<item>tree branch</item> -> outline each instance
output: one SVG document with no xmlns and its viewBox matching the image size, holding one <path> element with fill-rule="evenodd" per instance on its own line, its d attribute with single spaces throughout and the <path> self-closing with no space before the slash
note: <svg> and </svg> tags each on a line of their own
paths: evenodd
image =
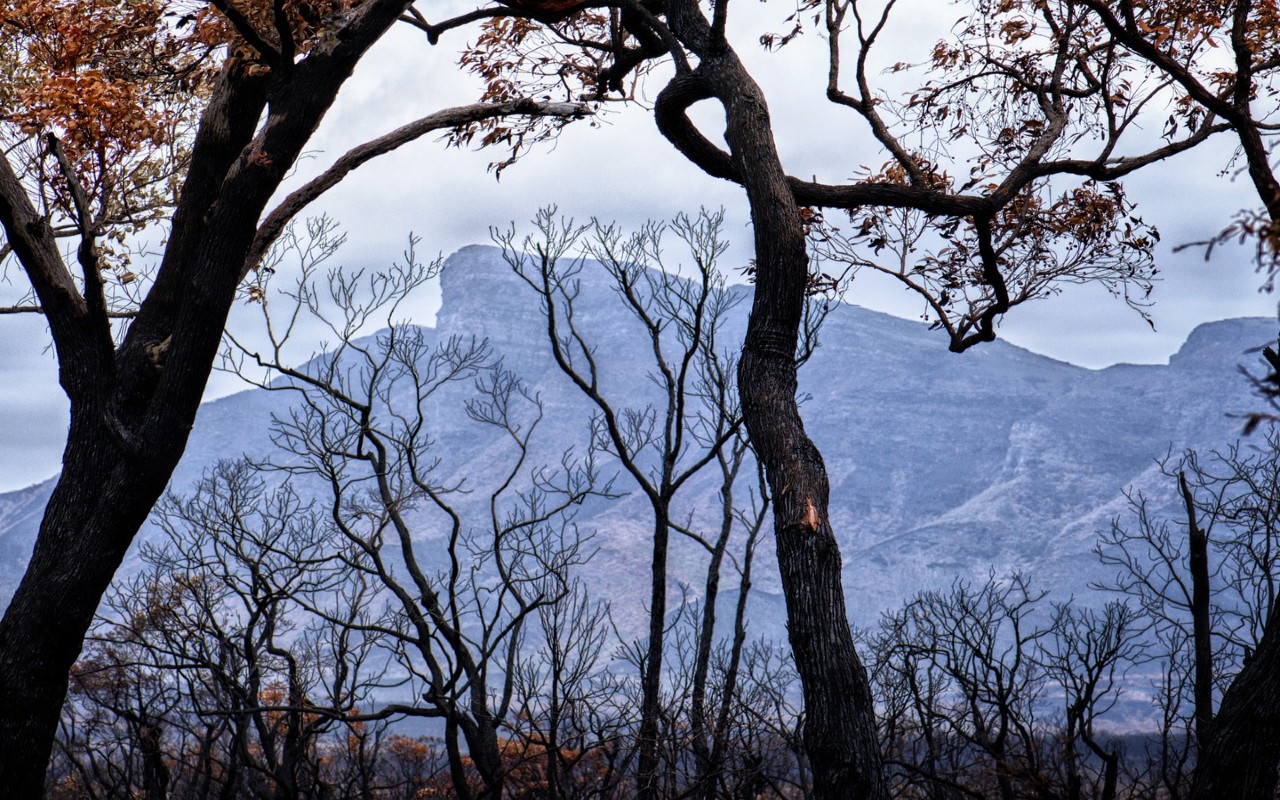
<svg viewBox="0 0 1280 800">
<path fill-rule="evenodd" d="M 977 233 L 980 257 L 982 262 L 983 282 L 992 287 L 996 301 L 983 312 L 978 320 L 978 330 L 968 336 L 961 339 L 953 338 L 949 348 L 953 352 L 963 352 L 977 343 L 995 341 L 996 335 L 994 325 L 995 318 L 1007 312 L 1011 306 L 1007 287 L 999 267 L 998 258 L 992 243 L 991 221 L 989 217 L 976 217 L 974 221 Z"/>
<path fill-rule="evenodd" d="M 658 130 L 683 155 L 695 165 L 711 176 L 728 180 L 741 184 L 742 179 L 730 155 L 705 137 L 688 117 L 687 110 L 698 102 L 713 98 L 711 90 L 696 70 L 688 73 L 678 74 L 669 81 L 656 98 L 654 109 L 655 119 Z"/>
<path fill-rule="evenodd" d="M 342 156 L 326 171 L 286 197 L 260 224 L 241 273 L 241 279 L 260 264 L 262 258 L 289 222 L 308 205 L 342 180 L 351 172 L 375 157 L 388 153 L 431 132 L 495 117 L 511 115 L 581 117 L 592 113 L 587 105 L 575 103 L 555 103 L 527 98 L 499 103 L 480 103 L 446 109 L 429 115 L 352 149 Z"/>
<path fill-rule="evenodd" d="M 1155 149 L 1141 155 L 1122 157 L 1106 160 L 1065 159 L 1042 162 L 1032 168 L 1033 177 L 1043 177 L 1056 174 L 1082 175 L 1099 181 L 1113 181 L 1126 176 L 1144 167 L 1191 149 L 1216 134 L 1228 131 L 1232 126 L 1226 123 L 1213 123 L 1214 116 L 1210 114 L 1191 136 Z"/>
<path fill-rule="evenodd" d="M 32 314 L 46 314 L 46 310 L 42 305 L 30 304 L 27 305 L 0 306 L 0 315 L 10 315 L 31 313 Z M 110 319 L 134 319 L 137 315 L 137 310 L 117 311 L 108 310 L 104 312 L 106 317 Z"/>
<path fill-rule="evenodd" d="M 7 242 L 24 270 L 49 320 L 51 331 L 62 362 L 62 355 L 72 358 L 72 352 L 82 345 L 82 332 L 76 321 L 87 313 L 87 305 L 55 244 L 55 237 L 48 220 L 38 213 L 7 158 L 0 158 L 0 224 L 3 228 Z"/>
<path fill-rule="evenodd" d="M 806 181 L 788 175 L 787 182 L 799 205 L 848 209 L 866 206 L 879 206 L 917 209 L 927 213 L 960 216 L 990 215 L 994 209 L 990 199 L 975 195 L 950 194 L 924 187 L 882 183 L 866 183 L 838 185 Z M 655 118 L 659 131 L 689 160 L 709 175 L 742 184 L 742 177 L 731 156 L 704 136 L 686 115 L 687 108 L 702 100 L 710 99 L 713 95 L 699 75 L 698 69 L 690 73 L 676 76 L 663 88 L 655 102 Z"/>
<path fill-rule="evenodd" d="M 400 21 L 407 23 L 423 31 L 432 45 L 437 44 L 441 34 L 453 29 L 484 19 L 511 17 L 533 19 L 543 21 L 563 19 L 587 8 L 600 7 L 608 4 L 592 0 L 587 0 L 550 13 L 529 8 L 524 8 L 513 2 L 514 7 L 492 6 L 471 11 L 436 24 L 429 23 L 417 9 L 411 7 L 409 11 L 400 17 Z"/>
<path fill-rule="evenodd" d="M 263 37 L 250 20 L 245 17 L 229 0 L 210 0 L 210 4 L 214 6 L 232 25 L 240 36 L 271 65 L 282 63 L 282 55 L 280 51 Z"/>
<path fill-rule="evenodd" d="M 280 66 L 285 69 L 291 68 L 296 52 L 296 44 L 293 33 L 284 4 L 284 0 L 274 0 L 273 7 L 273 23 L 280 42 Z"/>
<path fill-rule="evenodd" d="M 77 258 L 82 268 L 85 291 L 86 306 L 90 315 L 100 321 L 101 332 L 110 342 L 110 331 L 106 314 L 107 308 L 93 226 L 88 201 L 83 187 L 77 177 L 73 166 L 61 146 L 59 139 L 52 133 L 46 133 L 46 141 L 50 152 L 55 158 L 72 197 L 80 240 L 77 250 Z"/>
<path fill-rule="evenodd" d="M 1196 101 L 1218 116 L 1235 120 L 1235 110 L 1233 106 L 1212 92 L 1196 79 L 1186 67 L 1145 39 L 1135 29 L 1131 29 L 1119 20 L 1103 0 L 1080 0 L 1084 5 L 1094 12 L 1116 41 L 1167 74 L 1183 87 Z"/>
</svg>

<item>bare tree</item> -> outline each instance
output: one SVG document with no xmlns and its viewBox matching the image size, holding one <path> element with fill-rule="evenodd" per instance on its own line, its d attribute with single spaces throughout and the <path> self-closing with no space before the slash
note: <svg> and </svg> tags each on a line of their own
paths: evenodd
<svg viewBox="0 0 1280 800">
<path fill-rule="evenodd" d="M 708 800 L 724 792 L 742 770 L 730 742 L 735 706 L 740 703 L 740 683 L 744 651 L 747 641 L 746 615 L 751 586 L 752 564 L 759 537 L 768 513 L 768 491 L 758 462 L 750 463 L 757 473 L 758 489 L 750 497 L 750 507 L 739 507 L 734 491 L 750 450 L 744 432 L 740 431 L 728 448 L 722 448 L 716 456 L 721 475 L 721 524 L 719 533 L 711 545 L 711 558 L 708 564 L 689 691 L 689 736 L 697 764 L 696 778 L 691 783 Z M 731 558 L 738 572 L 732 630 L 727 642 L 717 650 L 716 631 L 716 609 L 722 570 L 726 557 Z M 728 549 L 736 524 L 745 528 L 746 538 L 737 557 Z M 719 385 L 730 385 L 726 374 L 717 376 Z"/>
<path fill-rule="evenodd" d="M 629 781 L 628 770 L 618 767 L 627 748 L 629 710 L 619 707 L 622 694 L 606 668 L 605 648 L 611 637 L 607 604 L 593 601 L 585 586 L 575 583 L 565 601 L 540 608 L 536 636 L 540 639 L 519 665 L 515 693 L 518 709 L 510 723 L 510 736 L 517 741 L 535 777 L 530 783 L 543 789 L 533 794 L 554 800 L 616 796 Z"/>
<path fill-rule="evenodd" d="M 1149 496 L 1131 495 L 1131 523 L 1116 522 L 1098 549 L 1104 562 L 1117 567 L 1117 576 L 1110 588 L 1135 598 L 1159 647 L 1164 679 L 1159 693 L 1165 720 L 1161 770 L 1171 791 L 1199 798 L 1222 793 L 1264 797 L 1275 790 L 1280 753 L 1280 705 L 1273 698 L 1265 677 L 1274 667 L 1279 636 L 1275 634 L 1277 502 L 1280 474 L 1276 434 L 1270 433 L 1265 448 L 1252 451 L 1240 443 L 1204 458 L 1193 452 L 1161 462 L 1160 469 L 1174 487 L 1176 515 L 1171 519 L 1159 517 Z M 1247 767 L 1234 761 L 1252 753 Z M 1188 788 L 1188 770 L 1194 768 L 1194 780 Z"/>
<path fill-rule="evenodd" d="M 316 275 L 317 262 L 309 263 L 297 288 L 283 295 L 291 305 L 282 311 L 263 299 L 266 348 L 255 349 L 231 335 L 231 361 L 238 370 L 266 369 L 262 388 L 294 393 L 300 402 L 289 414 L 276 420 L 274 438 L 283 454 L 268 465 L 296 480 L 315 480 L 325 489 L 328 521 L 342 545 L 337 556 L 350 580 L 368 592 L 347 600 L 361 612 L 339 613 L 314 600 L 305 609 L 351 637 L 375 637 L 400 689 L 416 700 L 382 706 L 374 716 L 409 715 L 441 719 L 456 794 L 460 797 L 501 797 L 508 771 L 502 731 L 511 713 L 527 630 L 551 607 L 570 601 L 573 568 L 590 557 L 589 536 L 574 524 L 575 510 L 590 498 L 611 496 L 608 482 L 599 480 L 591 447 L 579 459 L 568 449 L 552 467 L 535 463 L 533 449 L 544 411 L 540 398 L 493 357 L 486 343 L 455 338 L 432 344 L 422 330 L 396 322 L 397 310 L 412 289 L 432 275 L 439 264 L 421 265 L 410 250 L 404 263 L 381 272 Z M 473 389 L 463 401 L 476 438 L 495 447 L 487 474 L 447 479 L 431 434 L 431 407 L 453 387 L 470 383 Z M 288 346 L 298 314 L 309 314 L 337 337 L 329 350 L 300 365 L 289 359 Z M 441 540 L 442 553 L 428 561 L 419 544 L 429 532 Z M 321 224 L 311 230 L 322 253 L 334 241 L 331 227 Z M 390 326 L 368 336 L 370 325 Z"/>
<path fill-rule="evenodd" d="M 428 133 L 509 114 L 579 116 L 584 108 L 517 100 L 452 110 L 404 127 L 355 150 L 271 212 L 270 201 L 364 54 L 403 16 L 422 21 L 409 0 L 304 4 L 214 2 L 199 15 L 172 20 L 168 3 L 16 3 L 4 9 L 4 54 L 15 90 L 0 129 L 6 157 L 0 161 L 0 255 L 17 262 L 30 284 L 35 300 L 8 311 L 38 311 L 47 318 L 71 417 L 62 471 L 47 506 L 31 561 L 0 623 L 0 782 L 14 798 L 38 798 L 70 671 L 99 602 L 130 543 L 162 492 L 183 451 L 238 287 L 287 219 L 367 159 Z M 133 271 L 114 269 L 106 243 L 158 216 L 163 219 L 165 250 L 144 286 Z M 59 106 L 45 88 L 96 76 L 97 90 L 66 89 L 61 99 L 114 98 L 92 123 L 76 102 Z M 127 288 L 124 320 L 112 301 L 103 270 L 112 270 Z M 58 242 L 68 234 L 76 242 L 74 263 L 63 255 Z M 121 179 L 111 170 L 139 168 Z"/>
<path fill-rule="evenodd" d="M 887 616 L 876 650 L 887 667 L 911 686 L 913 706 L 928 706 L 917 724 L 929 727 L 920 734 L 927 743 L 960 749 L 949 760 L 967 762 L 978 780 L 972 790 L 985 794 L 988 790 L 1007 800 L 1021 794 L 1039 775 L 1044 732 L 1038 720 L 1045 692 L 1044 673 L 1032 656 L 1036 645 L 1048 632 L 1034 623 L 1031 614 L 1045 593 L 1033 590 L 1023 576 L 1015 575 L 1005 582 L 992 579 L 976 587 L 958 582 L 949 593 L 924 592 L 895 615 Z M 939 779 L 959 782 L 961 774 L 940 774 Z M 927 761 L 939 762 L 938 754 L 926 751 Z M 917 688 L 928 687 L 927 695 Z"/>
<path fill-rule="evenodd" d="M 1120 696 L 1127 672 L 1147 659 L 1138 612 L 1123 602 L 1111 601 L 1099 612 L 1087 607 L 1077 608 L 1070 603 L 1056 605 L 1048 636 L 1037 649 L 1035 659 L 1061 693 L 1062 713 L 1058 738 L 1061 749 L 1057 757 L 1064 782 L 1064 796 L 1069 800 L 1091 797 L 1112 800 L 1118 796 L 1123 755 L 1117 742 L 1106 742 L 1098 725 L 1115 706 Z"/>
<path fill-rule="evenodd" d="M 537 232 L 519 241 L 514 229 L 495 235 L 510 266 L 540 297 L 552 356 L 562 372 L 595 408 L 596 438 L 603 450 L 613 456 L 650 506 L 652 545 L 647 644 L 635 653 L 641 681 L 637 772 L 641 797 L 655 797 L 659 790 L 664 654 L 668 628 L 668 557 L 673 530 L 705 550 L 709 556 L 692 664 L 690 724 L 702 766 L 704 791 L 709 791 L 719 760 L 707 706 L 707 676 L 716 630 L 716 607 L 722 573 L 731 538 L 741 523 L 734 493 L 748 452 L 739 434 L 741 415 L 731 378 L 737 361 L 723 350 L 721 327 L 740 298 L 726 291 L 717 263 L 726 246 L 720 235 L 722 215 L 704 212 L 697 218 L 677 217 L 668 229 L 686 248 L 691 262 L 687 279 L 675 270 L 662 240 L 669 226 L 652 223 L 630 236 L 598 222 L 582 225 L 556 220 L 550 208 L 535 218 Z M 622 309 L 653 354 L 645 365 L 656 392 L 652 400 L 621 395 L 595 346 L 592 332 L 581 320 L 577 303 L 586 270 L 603 269 Z M 682 489 L 712 464 L 720 465 L 722 507 L 710 535 L 700 533 L 701 520 L 680 520 L 677 504 Z M 748 541 L 737 567 L 742 580 L 734 625 L 733 667 L 727 674 L 731 696 L 740 654 L 749 565 L 760 516 L 746 523 Z"/>
<path fill-rule="evenodd" d="M 128 644 L 94 642 L 71 674 L 71 687 L 59 732 L 46 795 L 55 798 L 86 796 L 121 797 L 140 796 L 150 800 L 168 799 L 171 773 L 167 743 L 173 736 L 175 712 L 181 703 L 172 681 L 163 670 L 152 670 Z"/>
<path fill-rule="evenodd" d="M 155 570 L 113 596 L 101 641 L 140 649 L 131 659 L 168 676 L 164 685 L 193 699 L 164 718 L 170 749 L 186 741 L 171 785 L 173 798 L 208 792 L 293 798 L 349 785 L 368 795 L 389 791 L 385 721 L 407 715 L 441 719 L 453 793 L 463 796 L 628 796 L 636 791 L 637 715 L 644 687 L 612 675 L 602 652 L 618 631 L 571 573 L 591 550 L 572 519 L 582 502 L 616 497 L 597 475 L 592 446 L 580 462 L 566 451 L 554 468 L 535 465 L 543 404 L 479 342 L 455 338 L 433 343 L 428 332 L 395 322 L 396 308 L 435 268 L 413 258 L 380 273 L 320 272 L 343 242 L 332 222 L 316 219 L 283 240 L 302 258 L 302 284 L 278 294 L 262 275 L 245 292 L 264 307 L 263 347 L 251 348 L 240 332 L 228 336 L 227 364 L 271 391 L 295 395 L 300 402 L 274 422 L 277 454 L 255 466 L 224 464 L 209 474 L 191 498 L 166 500 L 157 518 L 168 543 L 144 550 Z M 707 319 L 683 329 L 654 324 L 656 348 L 695 338 L 683 399 L 686 433 L 720 499 L 715 513 L 673 510 L 669 527 L 704 557 L 699 600 L 680 603 L 663 625 L 664 648 L 655 780 L 666 794 L 715 798 L 796 780 L 781 751 L 799 759 L 798 742 L 773 734 L 795 723 L 788 693 L 746 637 L 752 556 L 768 510 L 767 494 L 735 415 L 731 357 L 715 351 L 715 336 L 734 300 L 712 276 L 701 288 L 670 273 L 645 273 L 621 258 L 636 297 L 678 320 L 703 292 Z M 484 474 L 451 473 L 454 456 L 436 446 L 432 414 L 443 404 L 465 403 L 471 443 L 487 452 Z M 305 316 L 321 322 L 335 338 L 332 348 L 300 363 L 289 352 Z M 643 670 L 648 644 L 623 638 L 624 649 Z M 727 576 L 736 593 L 725 625 L 720 586 Z M 69 767 L 85 763 L 86 749 L 68 740 Z M 443 544 L 435 553 L 415 544 L 424 535 Z M 92 718 L 69 708 L 69 726 Z M 117 722 L 128 712 L 97 704 Z M 598 417 L 588 439 L 602 443 Z M 772 720 L 764 732 L 754 730 L 756 718 Z M 640 432 L 644 413 L 627 416 Z"/>
<path fill-rule="evenodd" d="M 1053 292 L 1064 282 L 1100 283 L 1141 310 L 1152 275 L 1155 232 L 1137 217 L 1117 179 L 1195 146 L 1227 128 L 1221 119 L 1197 115 L 1155 145 L 1134 134 L 1159 103 L 1168 84 L 1143 80 L 1144 66 L 1124 57 L 1124 46 L 1073 3 L 978 5 L 944 41 L 917 60 L 924 77 L 898 99 L 874 88 L 874 57 L 896 5 L 837 0 L 799 4 L 791 32 L 762 38 L 767 45 L 785 44 L 812 26 L 827 37 L 829 59 L 822 81 L 828 98 L 871 133 L 880 151 L 860 153 L 838 173 L 866 172 L 851 184 L 791 176 L 779 156 L 766 96 L 738 56 L 726 1 L 705 8 L 687 0 L 668 0 L 639 8 L 628 5 L 600 25 L 597 38 L 555 27 L 532 46 L 526 36 L 494 36 L 496 54 L 512 75 L 533 75 L 558 31 L 565 49 L 597 48 L 615 53 L 614 63 L 582 78 L 588 92 L 613 93 L 632 68 L 658 56 L 670 57 L 675 72 L 656 97 L 656 126 L 678 151 L 709 175 L 742 184 L 751 208 L 757 287 L 738 375 L 745 421 L 773 492 L 780 567 L 788 600 L 789 626 L 807 701 L 808 740 L 820 797 L 883 797 L 872 701 L 844 612 L 839 549 L 827 519 L 828 485 L 820 455 L 806 434 L 796 403 L 795 357 L 806 294 L 813 285 L 805 237 L 811 235 L 852 268 L 879 268 L 917 292 L 957 352 L 995 338 L 998 319 L 1019 304 Z M 686 112 L 706 100 L 724 110 L 726 148 L 700 130 Z M 846 211 L 851 228 L 824 217 L 823 208 Z M 976 97 L 1000 97 L 998 108 L 972 101 Z M 913 65 L 896 56 L 895 72 L 911 72 Z"/>
<path fill-rule="evenodd" d="M 147 570 L 109 593 L 105 613 L 94 632 L 92 657 L 76 665 L 73 700 L 63 714 L 70 738 L 65 746 L 74 766 L 103 760 L 100 742 L 75 740 L 75 726 L 105 715 L 132 728 L 127 739 L 143 747 L 144 767 L 140 789 L 150 797 L 249 797 L 278 800 L 315 796 L 316 787 L 327 783 L 326 764 L 334 739 L 343 740 L 350 731 L 351 716 L 368 703 L 376 683 L 368 663 L 374 639 L 358 640 L 304 616 L 303 597 L 335 594 L 349 601 L 360 589 L 345 586 L 340 565 L 332 556 L 330 531 L 288 486 L 269 491 L 260 475 L 244 462 L 225 462 L 210 470 L 190 498 L 168 497 L 156 511 L 161 540 L 142 549 Z M 120 703 L 120 688 L 146 693 L 131 706 Z"/>
<path fill-rule="evenodd" d="M 1142 657 L 1141 629 L 1134 611 L 1116 601 L 1098 611 L 1045 602 L 1047 592 L 1034 590 L 1026 577 L 1016 574 L 999 581 L 993 576 L 978 586 L 958 581 L 949 592 L 923 592 L 900 610 L 887 614 L 870 642 L 874 656 L 872 676 L 886 706 L 881 719 L 886 763 L 896 796 L 938 798 L 981 797 L 1117 798 L 1122 757 L 1117 745 L 1104 739 L 1096 725 L 1118 700 L 1124 677 Z"/>
</svg>

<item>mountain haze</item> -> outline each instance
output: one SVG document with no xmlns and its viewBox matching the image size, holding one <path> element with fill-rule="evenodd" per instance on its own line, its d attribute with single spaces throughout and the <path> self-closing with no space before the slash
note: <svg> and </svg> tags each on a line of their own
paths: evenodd
<svg viewBox="0 0 1280 800">
<path fill-rule="evenodd" d="M 1236 319 L 1199 326 L 1168 365 L 1120 365 L 1093 371 L 1050 359 L 998 340 L 957 356 L 926 325 L 843 304 L 832 310 L 821 333 L 821 347 L 801 372 L 802 412 L 831 472 L 831 520 L 841 543 L 852 622 L 864 626 L 918 590 L 1019 569 L 1059 599 L 1087 596 L 1089 582 L 1105 576 L 1091 551 L 1098 531 L 1125 509 L 1124 490 L 1132 486 L 1172 509 L 1173 494 L 1154 462 L 1171 451 L 1222 448 L 1236 439 L 1242 423 L 1226 415 L 1259 406 L 1237 366 L 1250 358 L 1245 352 L 1275 335 L 1274 319 Z M 476 246 L 451 255 L 441 275 L 443 304 L 434 327 L 422 331 L 439 342 L 455 336 L 485 338 L 508 366 L 538 390 L 545 406 L 539 455 L 551 462 L 565 446 L 584 447 L 588 407 L 551 361 L 539 302 L 492 248 Z M 620 501 L 589 503 L 577 521 L 585 529 L 595 529 L 598 553 L 584 569 L 589 582 L 612 599 L 624 626 L 642 619 L 649 548 L 645 501 L 634 493 Z M 290 393 L 252 390 L 210 403 L 203 408 L 171 488 L 186 492 L 206 467 L 221 458 L 268 453 L 271 415 L 282 413 L 293 399 Z M 650 395 L 647 342 L 637 338 L 599 270 L 588 266 L 583 273 L 578 322 L 593 336 L 608 391 L 633 399 Z M 447 389 L 433 406 L 431 425 L 444 473 L 478 482 L 502 454 L 494 441 L 476 436 L 462 408 L 467 386 Z M 28 555 L 50 483 L 0 496 L 0 602 L 10 596 Z M 771 545 L 764 543 L 755 572 L 751 633 L 782 637 L 785 618 Z M 680 509 L 694 520 L 718 502 L 712 477 L 694 484 Z M 731 349 L 742 337 L 750 290 L 735 286 L 740 302 L 719 340 Z M 697 574 L 700 554 L 688 545 L 674 553 L 675 584 Z M 429 557 L 436 531 L 424 522 L 419 541 Z M 624 475 L 616 487 L 630 490 Z"/>
</svg>

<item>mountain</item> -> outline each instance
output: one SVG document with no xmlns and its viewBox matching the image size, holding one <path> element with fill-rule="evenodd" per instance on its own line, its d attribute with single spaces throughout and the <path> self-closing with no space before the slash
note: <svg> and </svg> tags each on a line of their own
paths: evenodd
<svg viewBox="0 0 1280 800">
<path fill-rule="evenodd" d="M 1236 365 L 1249 359 L 1245 352 L 1274 336 L 1274 319 L 1235 319 L 1200 326 L 1167 365 L 1120 365 L 1093 371 L 1050 359 L 998 340 L 957 356 L 926 325 L 843 304 L 832 310 L 821 332 L 821 346 L 801 373 L 802 412 L 831 472 L 831 515 L 842 546 L 851 618 L 856 625 L 873 625 L 879 613 L 919 590 L 1021 569 L 1059 599 L 1089 596 L 1088 584 L 1106 576 L 1091 552 L 1098 531 L 1125 510 L 1124 490 L 1135 487 L 1170 509 L 1175 497 L 1154 462 L 1171 451 L 1222 448 L 1238 437 L 1241 422 L 1226 415 L 1258 407 Z M 449 258 L 441 276 L 443 304 L 434 327 L 420 330 L 435 342 L 461 337 L 483 339 L 539 392 L 545 408 L 538 455 L 552 462 L 565 446 L 585 446 L 588 407 L 551 361 L 540 305 L 492 247 L 467 247 Z M 618 501 L 591 503 L 577 520 L 584 529 L 595 529 L 597 554 L 583 570 L 589 582 L 612 598 L 621 626 L 638 625 L 643 612 L 649 543 L 643 498 L 634 493 Z M 267 454 L 272 415 L 286 412 L 291 393 L 251 390 L 210 403 L 202 409 L 172 489 L 185 492 L 211 463 L 243 453 Z M 652 395 L 647 350 L 599 272 L 588 265 L 582 274 L 577 322 L 593 339 L 606 390 L 637 403 Z M 469 387 L 457 385 L 433 402 L 429 424 L 444 475 L 479 483 L 502 453 L 496 440 L 478 437 L 462 406 Z M 9 597 L 18 578 L 51 484 L 0 496 L 0 600 Z M 783 636 L 782 598 L 771 547 L 764 543 L 755 571 L 752 633 Z M 672 560 L 676 579 L 691 582 L 687 597 L 697 597 L 698 548 L 679 544 Z M 680 509 L 694 519 L 717 503 L 713 479 L 696 480 Z M 741 342 L 749 290 L 730 288 L 738 305 L 720 341 Z M 430 556 L 441 532 L 421 519 L 420 547 Z M 623 475 L 616 487 L 630 489 Z"/>
</svg>

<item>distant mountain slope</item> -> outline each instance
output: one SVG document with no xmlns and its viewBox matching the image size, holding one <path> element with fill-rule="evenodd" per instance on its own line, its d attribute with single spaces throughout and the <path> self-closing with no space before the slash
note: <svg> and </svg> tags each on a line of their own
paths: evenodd
<svg viewBox="0 0 1280 800">
<path fill-rule="evenodd" d="M 1248 349 L 1274 336 L 1274 320 L 1234 319 L 1200 326 L 1166 366 L 1120 365 L 1096 372 L 1049 359 L 997 340 L 957 357 L 925 325 L 844 304 L 833 310 L 822 333 L 822 346 L 800 377 L 805 423 L 824 453 L 831 476 L 833 524 L 841 540 L 853 622 L 871 625 L 880 611 L 922 588 L 945 586 L 957 577 L 982 578 L 990 571 L 1025 570 L 1059 597 L 1082 595 L 1101 574 L 1091 552 L 1097 530 L 1123 508 L 1122 490 L 1130 486 L 1173 499 L 1154 471 L 1154 460 L 1172 450 L 1222 447 L 1237 436 L 1240 424 L 1225 414 L 1257 407 L 1237 369 Z M 442 275 L 443 306 L 430 336 L 486 338 L 508 365 L 537 387 L 547 408 L 542 455 L 552 457 L 565 445 L 584 442 L 587 407 L 550 361 L 539 303 L 490 247 L 468 247 L 451 256 Z M 172 485 L 182 492 L 217 458 L 267 452 L 271 415 L 287 408 L 290 394 L 249 391 L 211 403 L 203 409 Z M 586 509 L 580 523 L 598 529 L 599 555 L 585 568 L 592 583 L 609 589 L 623 622 L 642 613 L 648 544 L 641 499 L 633 496 Z M 636 338 L 609 291 L 589 269 L 584 274 L 579 322 L 593 334 L 609 391 L 638 399 L 653 389 L 646 377 L 646 343 Z M 442 396 L 430 423 L 447 473 L 480 477 L 499 455 L 490 441 L 477 439 L 461 408 L 467 387 L 456 387 Z M 49 484 L 0 496 L 0 601 L 8 597 L 22 570 Z M 781 596 L 770 547 L 763 547 L 755 582 L 757 607 L 750 620 L 755 633 L 783 635 Z M 748 291 L 736 287 L 744 301 L 721 340 L 728 346 L 741 340 Z M 694 485 L 701 494 L 687 499 L 689 514 L 715 505 L 710 480 Z M 677 578 L 694 576 L 699 555 L 692 548 L 675 554 Z M 425 524 L 420 536 L 428 553 L 436 532 Z"/>
<path fill-rule="evenodd" d="M 30 556 L 34 540 L 45 507 L 55 482 L 51 479 L 19 491 L 0 494 L 0 605 L 6 605 L 23 573 Z"/>
</svg>

